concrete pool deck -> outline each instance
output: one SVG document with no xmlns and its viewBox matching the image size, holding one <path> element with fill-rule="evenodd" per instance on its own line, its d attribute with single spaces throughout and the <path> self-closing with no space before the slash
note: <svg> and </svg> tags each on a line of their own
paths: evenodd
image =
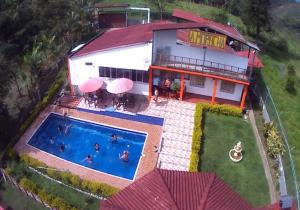
<svg viewBox="0 0 300 210">
<path fill-rule="evenodd" d="M 123 189 L 137 179 L 143 176 L 155 168 L 157 163 L 158 154 L 155 150 L 155 146 L 159 147 L 159 145 L 162 133 L 162 126 L 148 124 L 101 115 L 80 111 L 73 109 L 68 109 L 68 115 L 72 117 L 79 118 L 83 120 L 92 121 L 101 124 L 106 124 L 112 126 L 121 127 L 126 129 L 149 133 L 145 143 L 144 152 L 137 169 L 136 175 L 135 179 L 131 181 L 126 179 L 114 176 L 75 164 L 40 150 L 27 144 L 28 141 L 38 128 L 51 112 L 62 114 L 67 109 L 51 105 L 46 108 L 36 119 L 26 131 L 14 147 L 19 154 L 26 154 L 43 162 L 49 166 L 63 171 L 67 170 L 79 176 L 83 179 L 109 184 L 120 189 Z"/>
</svg>

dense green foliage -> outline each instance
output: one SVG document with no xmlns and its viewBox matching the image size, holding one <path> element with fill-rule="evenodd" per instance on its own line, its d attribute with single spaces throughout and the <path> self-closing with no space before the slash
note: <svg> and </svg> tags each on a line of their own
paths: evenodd
<svg viewBox="0 0 300 210">
<path fill-rule="evenodd" d="M 1 1 L 0 4 L 0 101 L 0 134 L 2 138 L 0 148 L 4 146 L 20 124 L 18 123 L 23 120 L 32 106 L 40 101 L 44 93 L 49 87 L 54 79 L 58 71 L 55 64 L 64 58 L 64 56 L 74 44 L 90 37 L 95 34 L 94 30 L 91 26 L 92 12 L 87 5 L 82 3 L 91 1 L 83 1 L 77 0 L 73 1 L 63 0 L 42 1 L 21 0 Z"/>
</svg>

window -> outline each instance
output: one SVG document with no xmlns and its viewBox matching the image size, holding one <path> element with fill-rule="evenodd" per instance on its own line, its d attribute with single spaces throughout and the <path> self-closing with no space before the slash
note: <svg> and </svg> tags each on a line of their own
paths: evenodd
<svg viewBox="0 0 300 210">
<path fill-rule="evenodd" d="M 117 69 L 115 68 L 111 68 L 111 78 L 117 78 L 117 72 L 116 74 Z"/>
<path fill-rule="evenodd" d="M 191 74 L 190 79 L 190 85 L 193 86 L 204 88 L 205 86 L 205 77 L 197 76 L 192 76 Z"/>
<path fill-rule="evenodd" d="M 105 67 L 105 77 L 110 77 L 110 68 L 109 67 Z"/>
<path fill-rule="evenodd" d="M 99 77 L 118 78 L 127 78 L 132 80 L 133 81 L 141 82 L 144 83 L 148 83 L 149 78 L 148 71 L 138 70 L 123 69 L 106 67 L 101 67 L 100 65 L 99 70 Z"/>
<path fill-rule="evenodd" d="M 138 82 L 142 82 L 143 80 L 142 81 L 143 75 L 143 71 L 136 71 L 136 81 Z"/>
<path fill-rule="evenodd" d="M 149 82 L 149 78 L 148 71 L 143 71 L 143 81 L 144 83 L 148 83 Z"/>
<path fill-rule="evenodd" d="M 104 67 L 99 67 L 99 77 L 105 77 L 105 74 Z"/>
<path fill-rule="evenodd" d="M 221 84 L 220 91 L 223 92 L 229 93 L 233 94 L 235 89 L 235 84 L 230 82 L 224 81 L 222 81 Z"/>
<path fill-rule="evenodd" d="M 136 81 L 136 70 L 132 70 L 131 80 L 132 79 L 134 81 Z"/>
</svg>

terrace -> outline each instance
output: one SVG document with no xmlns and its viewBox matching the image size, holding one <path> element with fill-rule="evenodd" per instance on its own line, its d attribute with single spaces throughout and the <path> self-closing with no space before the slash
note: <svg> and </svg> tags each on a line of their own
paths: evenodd
<svg viewBox="0 0 300 210">
<path fill-rule="evenodd" d="M 161 54 L 154 54 L 155 59 L 154 60 L 153 65 L 157 66 L 161 66 L 178 69 L 188 72 L 195 72 L 212 75 L 226 77 L 226 78 L 248 82 L 251 75 L 251 71 L 247 71 L 247 69 L 239 68 L 239 67 L 213 62 L 208 60 L 204 60 L 192 58 L 173 55 Z"/>
</svg>

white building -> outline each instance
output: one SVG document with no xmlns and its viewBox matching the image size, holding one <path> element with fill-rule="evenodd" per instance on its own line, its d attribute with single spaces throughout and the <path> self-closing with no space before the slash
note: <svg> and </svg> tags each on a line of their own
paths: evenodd
<svg viewBox="0 0 300 210">
<path fill-rule="evenodd" d="M 161 22 L 137 25 L 119 29 L 109 30 L 99 35 L 69 56 L 69 77 L 72 93 L 76 92 L 76 87 L 90 77 L 104 77 L 108 81 L 116 78 L 125 77 L 134 80 L 134 86 L 131 93 L 146 95 L 151 98 L 154 86 L 161 88 L 160 93 L 170 90 L 164 87 L 164 80 L 169 79 L 174 84 L 173 89 L 177 86 L 180 90 L 178 96 L 180 100 L 191 100 L 195 99 L 208 100 L 212 103 L 229 103 L 243 107 L 247 93 L 252 70 L 251 66 L 262 67 L 253 52 L 259 50 L 256 46 L 246 41 L 236 29 L 175 9 L 173 16 L 186 21 L 181 23 Z"/>
</svg>

